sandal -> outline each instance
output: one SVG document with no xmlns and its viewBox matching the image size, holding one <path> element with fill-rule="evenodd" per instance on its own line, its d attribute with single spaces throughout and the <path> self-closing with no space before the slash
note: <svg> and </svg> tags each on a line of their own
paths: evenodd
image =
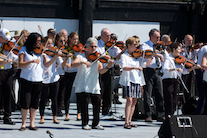
<svg viewBox="0 0 207 138">
<path fill-rule="evenodd" d="M 137 125 L 135 125 L 130 122 L 131 123 L 129 123 L 131 127 L 135 127 L 136 129 Z"/>
<path fill-rule="evenodd" d="M 124 128 L 129 129 L 131 129 L 131 125 L 130 125 L 126 123 L 124 124 Z"/>
</svg>

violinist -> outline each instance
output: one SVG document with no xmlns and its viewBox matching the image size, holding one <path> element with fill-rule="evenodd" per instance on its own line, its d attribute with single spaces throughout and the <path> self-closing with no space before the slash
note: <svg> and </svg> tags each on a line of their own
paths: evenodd
<svg viewBox="0 0 207 138">
<path fill-rule="evenodd" d="M 144 56 L 143 62 L 142 66 L 146 84 L 144 87 L 144 106 L 146 117 L 145 121 L 148 122 L 152 122 L 151 110 L 150 108 L 151 100 L 152 90 L 154 91 L 156 107 L 157 117 L 157 121 L 163 121 L 165 120 L 163 92 L 162 85 L 162 81 L 160 72 L 161 68 L 161 62 L 165 61 L 164 60 L 163 55 L 162 55 L 157 52 L 156 52 L 150 56 Z M 160 39 L 160 31 L 156 29 L 152 29 L 149 33 L 150 40 L 144 43 L 143 44 L 140 49 L 143 51 L 145 51 L 149 49 L 153 51 L 155 50 L 154 44 L 157 44 Z M 147 67 L 146 64 L 148 60 L 151 60 L 150 64 Z"/>
<path fill-rule="evenodd" d="M 65 115 L 66 113 L 65 121 L 69 121 L 69 114 L 70 98 L 72 91 L 72 86 L 77 72 L 77 68 L 75 68 L 71 67 L 71 64 L 79 53 L 73 50 L 73 46 L 77 45 L 79 41 L 79 35 L 75 32 L 71 32 L 68 37 L 68 44 L 65 48 L 69 53 L 65 59 L 62 66 L 64 67 L 65 75 L 65 84 L 68 84 L 66 85 L 64 101 L 65 107 Z M 80 107 L 78 94 L 76 94 L 77 100 L 77 120 L 81 120 Z"/>
<path fill-rule="evenodd" d="M 88 51 L 82 54 L 78 55 L 72 63 L 71 65 L 74 69 L 78 67 L 78 69 L 74 82 L 73 86 L 75 87 L 75 92 L 80 94 L 80 103 L 81 109 L 82 125 L 82 129 L 86 130 L 90 130 L 91 129 L 88 124 L 89 120 L 88 107 L 89 102 L 89 98 L 91 98 L 91 100 L 93 107 L 93 116 L 92 129 L 98 129 L 102 130 L 105 128 L 99 125 L 99 116 L 101 99 L 101 95 L 100 91 L 101 89 L 99 83 L 99 73 L 103 74 L 109 70 L 113 63 L 113 61 L 109 59 L 107 64 L 106 67 L 103 67 L 99 60 L 93 63 L 95 64 L 91 64 L 90 60 L 89 55 L 96 52 L 97 44 L 97 40 L 91 37 L 87 39 L 86 44 Z"/>
<path fill-rule="evenodd" d="M 188 35 L 185 35 L 184 39 L 184 43 L 182 49 L 183 50 L 185 51 L 181 53 L 181 55 L 188 59 L 191 59 L 195 62 L 193 63 L 197 63 L 197 56 L 199 49 L 192 49 L 193 41 L 193 37 L 191 35 L 187 34 Z M 187 100 L 193 95 L 194 91 L 192 88 L 193 86 L 195 89 L 195 83 L 191 83 L 194 82 L 196 82 L 195 75 L 195 71 L 191 71 L 193 72 L 190 72 L 186 74 L 182 74 L 182 78 L 187 87 L 189 91 L 189 93 L 187 93 L 187 91 L 183 88 L 185 87 L 181 87 L 181 91 L 183 91 L 184 92 L 185 100 Z"/>
<path fill-rule="evenodd" d="M 10 41 L 11 35 L 10 37 L 9 32 L 7 29 L 3 28 L 1 29 L 0 30 L 0 46 L 1 52 L 0 50 L 1 56 L 2 56 L 6 58 L 7 60 L 0 59 L 0 97 L 5 97 L 4 98 L 3 102 L 4 108 L 4 122 L 2 123 L 7 124 L 14 125 L 15 123 L 9 118 L 11 115 L 11 97 L 12 89 L 13 77 L 14 71 L 12 67 L 12 61 L 16 61 L 17 63 L 18 57 L 19 56 L 15 55 L 11 50 L 11 52 L 8 56 L 8 54 L 10 51 L 4 49 L 4 48 L 3 44 L 8 42 L 9 39 Z M 0 100 L 1 104 L 2 102 L 2 98 Z"/>
<path fill-rule="evenodd" d="M 164 104 L 165 108 L 165 116 L 168 117 L 169 115 L 173 115 L 176 110 L 177 100 L 178 85 L 178 81 L 177 79 L 179 74 L 180 77 L 182 72 L 186 72 L 188 71 L 184 68 L 182 67 L 185 65 L 177 64 L 175 62 L 175 57 L 179 57 L 182 50 L 181 49 L 182 45 L 178 42 L 174 42 L 176 43 L 173 43 L 171 47 L 170 46 L 172 53 L 170 54 L 169 55 L 166 51 L 166 58 L 164 62 L 162 67 L 163 73 L 162 79 L 163 83 Z"/>
<path fill-rule="evenodd" d="M 20 49 L 19 56 L 19 68 L 22 68 L 21 72 L 20 77 L 22 81 L 21 84 L 21 107 L 22 121 L 22 125 L 20 129 L 18 130 L 23 131 L 25 131 L 26 127 L 26 123 L 27 115 L 30 108 L 30 124 L 29 129 L 32 130 L 36 131 L 39 129 L 35 127 L 34 123 L 36 115 L 37 110 L 39 106 L 39 101 L 40 95 L 42 91 L 42 84 L 44 72 L 44 67 L 49 67 L 52 63 L 52 61 L 44 62 L 43 63 L 43 58 L 40 58 L 42 54 L 41 43 L 42 39 L 40 34 L 36 33 L 31 33 L 28 37 L 28 38 L 24 46 Z"/>
<path fill-rule="evenodd" d="M 141 72 L 143 68 L 141 66 L 141 58 L 137 58 L 137 59 L 133 57 L 133 53 L 137 48 L 138 44 L 137 46 L 136 38 L 132 37 L 131 37 L 126 40 L 126 42 L 127 52 L 121 55 L 121 68 L 123 69 L 122 74 L 121 74 L 119 83 L 122 85 L 123 91 L 123 98 L 126 98 L 125 115 L 125 121 L 124 128 L 129 129 L 132 127 L 136 127 L 138 126 L 131 123 L 133 113 L 134 113 L 135 106 L 137 102 L 137 98 L 141 98 L 142 96 L 142 91 L 141 86 L 145 85 L 144 77 L 143 76 L 142 72 Z"/>
<path fill-rule="evenodd" d="M 59 33 L 65 36 L 64 37 L 64 38 L 67 43 L 68 39 L 68 32 L 64 29 L 62 29 L 62 31 L 61 29 Z"/>
<path fill-rule="evenodd" d="M 111 76 L 113 73 L 113 69 L 109 69 L 106 73 L 100 75 L 101 95 L 102 93 L 102 115 L 107 115 L 111 106 L 111 92 L 112 94 L 111 89 Z M 105 28 L 104 27 L 101 31 L 101 38 L 98 42 L 97 52 L 101 53 L 102 55 L 109 47 L 104 44 L 109 41 L 110 41 L 111 37 L 111 33 L 109 29 Z M 116 59 L 119 53 L 121 53 L 121 50 L 117 47 L 115 46 L 112 48 L 107 52 L 106 51 L 106 56 L 113 58 L 111 59 Z M 104 67 L 106 67 L 106 64 L 103 64 Z"/>
<path fill-rule="evenodd" d="M 55 29 L 53 29 L 51 28 L 47 30 L 47 37 L 51 38 L 53 41 L 53 47 L 54 45 L 54 44 L 56 33 Z"/>
<path fill-rule="evenodd" d="M 166 49 L 169 54 L 170 52 L 170 45 L 167 44 L 171 42 L 171 39 L 169 35 L 165 34 L 163 35 L 162 35 L 161 39 L 162 43 L 166 46 L 165 49 Z"/>
<path fill-rule="evenodd" d="M 22 30 L 20 34 L 20 37 L 23 33 L 24 35 L 19 42 L 18 45 L 21 49 L 22 45 L 23 47 L 27 39 L 30 34 L 28 31 L 29 30 Z"/>
<path fill-rule="evenodd" d="M 40 105 L 40 109 L 39 107 L 41 119 L 39 123 L 39 124 L 43 124 L 44 122 L 44 113 L 46 100 L 49 96 L 50 95 L 52 102 L 53 121 L 53 123 L 58 124 L 60 123 L 57 120 L 57 114 L 58 106 L 57 99 L 59 87 L 59 79 L 60 77 L 56 67 L 56 63 L 60 66 L 62 66 L 62 62 L 63 62 L 62 58 L 59 56 L 63 54 L 59 51 L 58 51 L 57 55 L 55 52 L 53 55 L 48 55 L 44 54 L 43 57 L 43 63 L 52 62 L 50 66 L 45 69 L 45 71 L 42 83 L 43 83 L 41 96 Z M 47 46 L 44 47 L 48 48 L 52 48 L 52 42 L 53 42 L 51 38 L 46 37 L 43 41 L 44 46 L 47 42 Z"/>
</svg>

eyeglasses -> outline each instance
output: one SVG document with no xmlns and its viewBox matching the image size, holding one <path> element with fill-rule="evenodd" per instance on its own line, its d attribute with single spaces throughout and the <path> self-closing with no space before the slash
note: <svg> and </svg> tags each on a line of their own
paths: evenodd
<svg viewBox="0 0 207 138">
<path fill-rule="evenodd" d="M 161 37 L 159 36 L 153 36 L 158 39 Z"/>
<path fill-rule="evenodd" d="M 139 45 L 137 44 L 132 44 L 136 47 Z"/>
<path fill-rule="evenodd" d="M 65 42 L 65 40 L 60 40 L 60 42 Z"/>
<path fill-rule="evenodd" d="M 41 40 L 37 40 L 36 42 L 41 42 L 39 43 L 43 42 Z"/>
<path fill-rule="evenodd" d="M 91 48 L 95 48 L 93 47 L 97 48 L 97 46 L 90 46 Z"/>
</svg>

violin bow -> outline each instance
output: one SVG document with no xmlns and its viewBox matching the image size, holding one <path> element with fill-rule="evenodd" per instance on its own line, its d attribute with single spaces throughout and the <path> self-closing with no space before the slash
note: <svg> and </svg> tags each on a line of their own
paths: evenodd
<svg viewBox="0 0 207 138">
<path fill-rule="evenodd" d="M 0 55 L 0 57 L 1 59 L 8 60 L 8 58 L 6 58 Z M 12 60 L 13 63 L 17 63 L 16 62 Z"/>
<path fill-rule="evenodd" d="M 43 33 L 41 29 L 40 25 L 38 25 L 38 28 L 42 36 L 43 37 L 44 37 Z"/>
<path fill-rule="evenodd" d="M 19 42 L 24 35 L 24 32 L 20 37 L 16 43 L 9 52 L 6 57 L 8 57 L 12 51 Z"/>
</svg>

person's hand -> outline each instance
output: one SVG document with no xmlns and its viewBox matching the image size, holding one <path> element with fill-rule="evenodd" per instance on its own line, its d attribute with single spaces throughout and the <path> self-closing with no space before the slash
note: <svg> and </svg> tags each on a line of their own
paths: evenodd
<svg viewBox="0 0 207 138">
<path fill-rule="evenodd" d="M 36 59 L 32 60 L 32 63 L 36 63 L 39 64 L 40 62 L 40 60 L 39 59 Z"/>
<path fill-rule="evenodd" d="M 179 68 L 176 69 L 176 70 L 181 73 L 182 73 L 183 69 Z"/>
<path fill-rule="evenodd" d="M 108 63 L 107 67 L 109 68 L 113 65 L 114 61 L 110 59 L 108 59 Z"/>
</svg>

